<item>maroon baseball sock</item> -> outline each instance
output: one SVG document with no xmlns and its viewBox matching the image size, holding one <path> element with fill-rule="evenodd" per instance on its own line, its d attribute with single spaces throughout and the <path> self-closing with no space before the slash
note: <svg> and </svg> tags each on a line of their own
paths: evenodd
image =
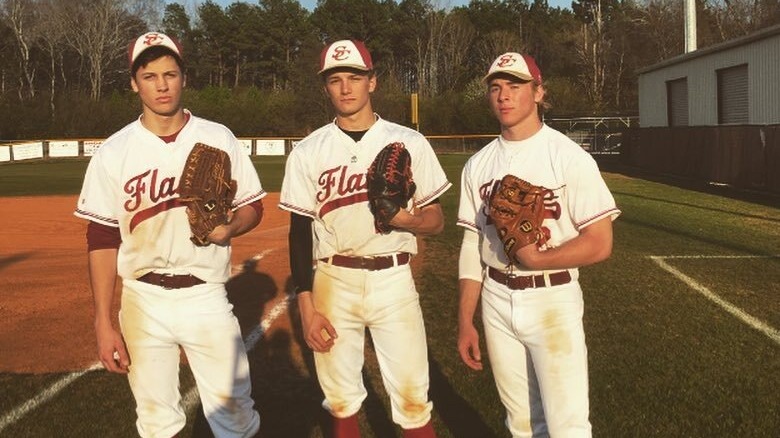
<svg viewBox="0 0 780 438">
<path fill-rule="evenodd" d="M 360 438 L 360 432 L 357 413 L 349 417 L 341 418 L 333 417 L 333 438 Z"/>
</svg>

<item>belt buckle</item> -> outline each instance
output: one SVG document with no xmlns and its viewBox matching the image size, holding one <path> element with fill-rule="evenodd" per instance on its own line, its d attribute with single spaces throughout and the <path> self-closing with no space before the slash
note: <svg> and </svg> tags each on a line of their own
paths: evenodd
<svg viewBox="0 0 780 438">
<path fill-rule="evenodd" d="M 160 284 L 159 284 L 163 289 L 170 290 L 174 288 L 171 286 L 167 286 L 166 283 L 166 279 L 168 279 L 172 280 L 174 276 L 174 274 L 168 273 L 164 273 L 160 274 Z"/>
<path fill-rule="evenodd" d="M 518 275 L 513 272 L 514 271 L 510 269 L 510 271 L 505 273 L 504 285 L 508 287 L 509 287 L 509 283 L 514 279 L 518 277 Z"/>
</svg>

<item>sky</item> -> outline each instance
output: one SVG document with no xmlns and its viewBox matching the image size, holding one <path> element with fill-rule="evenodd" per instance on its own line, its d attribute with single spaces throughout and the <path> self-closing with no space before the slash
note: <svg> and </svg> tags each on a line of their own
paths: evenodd
<svg viewBox="0 0 780 438">
<path fill-rule="evenodd" d="M 438 0 L 438 3 L 443 6 L 448 5 L 453 7 L 467 5 L 470 0 Z M 571 8 L 572 0 L 548 0 L 549 7 L 560 7 Z M 299 0 L 299 3 L 311 12 L 316 6 L 317 0 Z M 226 6 L 236 1 L 237 0 L 213 0 L 219 5 Z M 255 3 L 251 0 L 241 0 L 250 3 Z"/>
</svg>

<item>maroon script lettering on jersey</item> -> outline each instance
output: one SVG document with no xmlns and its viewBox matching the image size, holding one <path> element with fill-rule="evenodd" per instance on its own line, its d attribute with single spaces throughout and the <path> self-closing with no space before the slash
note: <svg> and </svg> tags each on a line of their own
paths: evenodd
<svg viewBox="0 0 780 438">
<path fill-rule="evenodd" d="M 176 194 L 176 177 L 165 177 L 158 184 L 158 169 L 153 170 L 148 170 L 137 176 L 131 178 L 124 184 L 124 192 L 131 196 L 129 200 L 125 202 L 124 206 L 126 211 L 130 212 L 134 211 L 142 205 L 143 196 L 147 191 L 147 176 L 151 175 L 150 181 L 148 181 L 149 189 L 149 199 L 155 204 L 162 199 L 170 197 Z"/>
<path fill-rule="evenodd" d="M 185 206 L 177 199 L 169 199 L 178 193 L 178 188 L 176 183 L 177 177 L 164 177 L 158 181 L 158 169 L 151 169 L 129 179 L 124 186 L 124 190 L 130 197 L 124 204 L 125 211 L 132 212 L 144 205 L 144 198 L 148 190 L 149 207 L 143 209 L 137 212 L 130 221 L 130 233 L 138 225 L 145 220 L 165 211 L 178 207 Z"/>
<path fill-rule="evenodd" d="M 362 190 L 366 190 L 367 186 L 365 172 L 358 173 L 347 175 L 348 166 L 337 166 L 322 173 L 318 180 L 321 189 L 317 194 L 317 201 L 322 202 L 332 197 L 332 189 L 337 186 L 336 193 L 340 196 L 349 195 Z"/>
<path fill-rule="evenodd" d="M 316 198 L 318 202 L 323 203 L 319 213 L 320 217 L 324 216 L 328 212 L 337 208 L 361 202 L 367 201 L 367 182 L 365 170 L 358 173 L 348 174 L 349 166 L 343 165 L 324 171 L 318 179 L 320 189 L 317 193 Z"/>
</svg>

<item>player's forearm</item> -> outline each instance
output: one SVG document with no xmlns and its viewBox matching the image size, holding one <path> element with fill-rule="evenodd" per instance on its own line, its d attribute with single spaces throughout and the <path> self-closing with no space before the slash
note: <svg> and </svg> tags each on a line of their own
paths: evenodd
<svg viewBox="0 0 780 438">
<path fill-rule="evenodd" d="M 236 210 L 233 214 L 233 217 L 228 225 L 231 237 L 236 237 L 246 233 L 256 227 L 260 222 L 261 217 L 257 214 L 257 210 L 251 206 L 245 205 Z"/>
<path fill-rule="evenodd" d="M 439 203 L 427 205 L 416 211 L 414 215 L 403 210 L 398 213 L 398 221 L 397 225 L 394 223 L 397 219 L 390 223 L 419 235 L 434 235 L 440 233 L 444 227 L 444 221 L 442 209 Z"/>
<path fill-rule="evenodd" d="M 590 265 L 605 260 L 610 256 L 612 251 L 613 239 L 611 218 L 607 217 L 583 229 L 578 236 L 557 247 L 542 251 L 538 251 L 534 245 L 529 245 L 518 250 L 518 258 L 523 266 L 529 269 L 539 270 L 560 269 L 566 269 Z"/>
<path fill-rule="evenodd" d="M 479 301 L 482 283 L 474 280 L 463 278 L 459 280 L 459 304 L 458 319 L 459 327 L 469 326 L 473 325 L 473 320 Z"/>
<path fill-rule="evenodd" d="M 311 317 L 316 311 L 313 301 L 311 291 L 303 291 L 298 293 L 297 293 L 296 297 L 298 305 L 299 313 L 304 323 L 307 323 Z"/>
<path fill-rule="evenodd" d="M 290 214 L 290 228 L 288 236 L 289 257 L 291 274 L 295 291 L 299 293 L 312 290 L 313 278 L 313 253 L 312 218 L 294 213 Z"/>
<path fill-rule="evenodd" d="M 90 283 L 93 294 L 94 305 L 95 309 L 95 326 L 111 326 L 111 313 L 114 293 L 117 277 L 117 258 L 118 250 L 114 248 L 94 250 L 89 252 L 89 265 Z"/>
</svg>

